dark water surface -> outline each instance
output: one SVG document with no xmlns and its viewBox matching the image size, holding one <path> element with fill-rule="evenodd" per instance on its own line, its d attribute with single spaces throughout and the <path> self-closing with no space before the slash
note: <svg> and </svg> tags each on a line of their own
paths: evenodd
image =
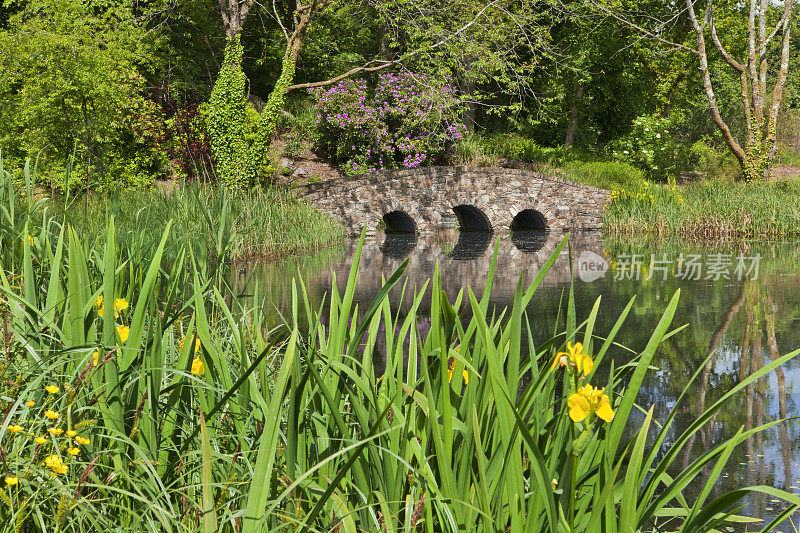
<svg viewBox="0 0 800 533">
<path fill-rule="evenodd" d="M 563 303 L 573 280 L 578 322 L 586 318 L 598 297 L 602 297 L 595 333 L 606 335 L 629 300 L 636 295 L 635 304 L 616 340 L 635 352 L 642 351 L 669 300 L 679 288 L 681 296 L 673 326 L 688 324 L 688 328 L 667 340 L 658 351 L 639 398 L 641 407 L 655 406 L 655 418 L 662 421 L 674 407 L 678 409 L 671 437 L 673 441 L 697 418 L 698 413 L 749 374 L 783 354 L 800 348 L 800 246 L 796 243 L 740 243 L 734 246 L 696 246 L 676 241 L 634 245 L 603 238 L 597 231 L 571 235 L 572 264 L 565 248 L 534 297 L 528 312 L 537 343 L 550 338 L 557 324 L 563 328 Z M 496 242 L 499 247 L 495 280 L 490 302 L 501 308 L 512 303 L 519 274 L 529 283 L 564 236 L 542 232 L 517 232 L 514 236 L 482 233 L 462 233 L 450 230 L 434 235 L 381 235 L 366 238 L 355 297 L 360 309 L 366 308 L 395 269 L 408 259 L 406 296 L 402 301 L 399 287 L 389 295 L 393 306 L 403 312 L 411 306 L 408 291 L 428 280 L 438 262 L 443 275 L 443 287 L 453 301 L 459 290 L 469 285 L 480 298 Z M 782 366 L 738 395 L 705 426 L 677 461 L 681 469 L 698 455 L 735 434 L 740 427 L 749 429 L 778 419 L 799 416 L 800 357 Z M 796 420 L 788 420 L 747 440 L 736 449 L 719 484 L 727 490 L 746 485 L 771 485 L 800 495 L 800 429 Z M 345 248 L 277 263 L 249 265 L 239 271 L 238 287 L 248 287 L 257 281 L 278 309 L 287 309 L 291 296 L 291 277 L 300 271 L 315 302 L 319 303 L 334 279 L 342 290 L 354 258 L 356 242 L 349 242 Z M 742 514 L 769 520 L 781 511 L 782 504 L 767 497 L 755 496 L 746 501 Z M 687 400 L 676 407 L 676 400 L 696 370 L 702 366 L 702 372 L 689 391 Z M 617 366 L 629 360 L 632 354 L 620 348 L 609 353 Z M 778 530 L 796 531 L 788 522 Z M 633 426 L 645 417 L 636 412 Z M 428 311 L 427 302 L 419 312 L 424 316 Z M 713 353 L 708 365 L 702 364 Z"/>
</svg>

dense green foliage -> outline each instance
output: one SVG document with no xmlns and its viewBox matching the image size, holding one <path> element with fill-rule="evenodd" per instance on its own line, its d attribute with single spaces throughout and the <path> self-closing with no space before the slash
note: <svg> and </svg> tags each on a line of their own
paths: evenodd
<svg viewBox="0 0 800 533">
<path fill-rule="evenodd" d="M 333 79 L 355 69 L 353 78 L 373 91 L 380 82 L 379 71 L 386 65 L 452 81 L 463 104 L 459 119 L 478 135 L 512 135 L 545 150 L 566 145 L 595 160 L 620 159 L 644 170 L 648 178 L 661 180 L 681 172 L 730 173 L 725 146 L 709 114 L 691 48 L 694 36 L 684 14 L 665 2 L 611 3 L 604 11 L 592 3 L 579 2 L 557 7 L 534 2 L 460 2 L 444 8 L 436 1 L 315 2 L 299 12 L 295 2 L 277 1 L 271 9 L 255 3 L 234 35 L 227 35 L 217 3 L 191 0 L 170 3 L 106 2 L 91 0 L 18 0 L 0 10 L 0 149 L 15 161 L 39 157 L 40 181 L 59 188 L 149 184 L 153 178 L 218 180 L 238 188 L 270 180 L 269 150 L 275 135 L 285 134 L 287 125 L 306 144 L 322 132 L 285 114 L 286 109 L 306 106 L 308 85 Z M 725 61 L 711 54 L 716 94 L 724 119 L 739 138 L 745 130 L 738 78 L 717 67 Z M 744 54 L 746 20 L 734 9 L 722 4 L 714 13 L 720 39 L 737 58 Z M 797 75 L 791 63 L 782 118 L 798 105 Z M 665 42 L 641 37 L 641 31 L 617 19 L 648 29 L 659 20 L 676 20 L 656 32 Z M 636 122 L 666 125 L 669 138 L 646 137 Z M 770 4 L 769 23 L 773 23 L 780 6 Z M 358 171 L 377 166 L 356 160 Z M 798 51 L 796 31 L 791 44 L 792 58 Z M 350 156 L 338 161 L 351 171 Z M 449 161 L 465 156 L 451 149 Z M 771 68 L 766 73 L 770 84 L 776 75 Z M 331 142 L 323 140 L 319 148 L 324 152 Z M 783 140 L 792 134 L 779 127 Z"/>
<path fill-rule="evenodd" d="M 531 341 L 532 323 L 525 310 L 565 243 L 561 244 L 529 287 L 519 286 L 512 306 L 503 312 L 491 307 L 491 274 L 480 299 L 470 290 L 451 299 L 440 290 L 440 273 L 432 273 L 430 319 L 418 313 L 426 287 L 409 294 L 410 311 L 394 315 L 386 293 L 399 282 L 404 267 L 389 278 L 370 306 L 359 310 L 354 304 L 358 254 L 343 293 L 333 285 L 326 305 L 312 308 L 301 280 L 293 281 L 293 298 L 282 327 L 268 331 L 258 287 L 246 301 L 232 297 L 224 264 L 203 261 L 190 247 L 180 247 L 172 260 L 165 260 L 169 227 L 155 249 L 143 245 L 141 231 L 118 231 L 114 216 L 107 217 L 103 241 L 86 239 L 48 212 L 43 203 L 18 209 L 16 192 L 8 181 L 1 183 L 0 280 L 2 407 L 7 414 L 0 431 L 4 454 L 0 517 L 5 531 L 61 530 L 258 531 L 335 527 L 341 530 L 461 531 L 465 530 L 608 531 L 702 530 L 746 519 L 728 514 L 752 490 L 789 502 L 779 520 L 800 507 L 800 497 L 777 489 L 756 487 L 723 494 L 710 492 L 737 444 L 772 424 L 741 432 L 680 467 L 681 451 L 731 397 L 796 354 L 779 357 L 743 380 L 705 409 L 680 435 L 672 431 L 676 409 L 656 428 L 651 407 L 640 427 L 629 428 L 642 381 L 660 344 L 668 338 L 679 295 L 672 297 L 646 348 L 627 365 L 603 365 L 634 303 L 624 308 L 609 331 L 598 331 L 599 300 L 587 317 L 578 317 L 571 297 L 564 324 L 550 340 L 535 347 Z"/>
<path fill-rule="evenodd" d="M 58 0 L 53 2 L 24 2 L 20 10 L 9 19 L 7 31 L 0 31 L 0 49 L 4 62 L 0 79 L 0 144 L 6 154 L 19 157 L 39 157 L 40 167 L 58 169 L 51 179 L 59 186 L 64 186 L 63 164 L 75 150 L 77 156 L 71 179 L 93 185 L 97 183 L 120 182 L 126 185 L 142 185 L 161 171 L 158 153 L 154 149 L 159 133 L 152 125 L 157 122 L 160 111 L 155 103 L 143 96 L 147 83 L 141 68 L 150 62 L 141 59 L 152 54 L 152 39 L 146 35 L 145 28 L 134 20 L 133 5 L 127 2 L 116 3 L 111 8 L 104 3 L 69 0 Z"/>
<path fill-rule="evenodd" d="M 227 43 L 222 65 L 208 104 L 206 121 L 213 155 L 215 159 L 218 173 L 225 184 L 233 188 L 249 185 L 250 178 L 247 174 L 249 167 L 248 159 L 250 150 L 245 135 L 246 109 L 246 91 L 247 79 L 241 67 L 243 50 L 239 35 Z"/>
</svg>

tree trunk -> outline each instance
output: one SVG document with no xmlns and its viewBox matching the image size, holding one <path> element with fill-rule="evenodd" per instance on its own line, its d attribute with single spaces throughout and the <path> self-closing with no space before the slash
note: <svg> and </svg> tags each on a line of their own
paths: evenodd
<svg viewBox="0 0 800 533">
<path fill-rule="evenodd" d="M 464 94 L 469 98 L 462 114 L 462 122 L 466 125 L 470 132 L 474 132 L 476 123 L 476 102 L 471 97 L 475 88 L 474 82 L 470 80 L 464 80 L 462 85 Z"/>
<path fill-rule="evenodd" d="M 272 136 L 276 133 L 279 118 L 283 110 L 289 85 L 293 82 L 297 62 L 308 26 L 315 14 L 324 7 L 325 0 L 314 2 L 299 14 L 295 24 L 295 28 L 288 40 L 286 49 L 282 64 L 282 71 L 273 89 L 261 114 L 258 126 L 256 142 L 251 148 L 248 159 L 249 173 L 255 175 L 271 143 Z"/>
<path fill-rule="evenodd" d="M 696 52 L 699 58 L 702 81 L 712 116 L 730 150 L 736 157 L 742 169 L 743 178 L 747 180 L 768 179 L 771 165 L 777 148 L 776 137 L 778 114 L 788 73 L 792 14 L 795 0 L 785 0 L 783 16 L 768 35 L 766 21 L 769 4 L 767 0 L 749 0 L 747 51 L 747 61 L 740 62 L 733 58 L 723 46 L 716 32 L 713 15 L 713 0 L 708 0 L 702 22 L 698 21 L 694 8 L 694 0 L 686 0 L 688 15 L 697 36 Z M 732 135 L 729 128 L 720 115 L 709 71 L 705 35 L 708 29 L 714 45 L 724 59 L 740 76 L 741 94 L 745 115 L 747 142 L 744 150 Z M 770 40 L 782 30 L 782 42 L 778 76 L 772 91 L 772 101 L 768 114 L 765 110 L 768 65 L 767 50 Z"/>
<path fill-rule="evenodd" d="M 564 144 L 564 148 L 569 148 L 573 145 L 579 117 L 579 108 L 583 98 L 584 90 L 584 85 L 582 82 L 578 82 L 574 99 L 573 99 L 570 111 L 569 121 Z"/>
</svg>

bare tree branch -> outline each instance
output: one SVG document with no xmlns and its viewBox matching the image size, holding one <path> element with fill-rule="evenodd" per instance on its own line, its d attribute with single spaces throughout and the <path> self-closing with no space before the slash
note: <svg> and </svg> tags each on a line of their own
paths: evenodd
<svg viewBox="0 0 800 533">
<path fill-rule="evenodd" d="M 728 126 L 721 117 L 714 90 L 711 82 L 706 49 L 704 31 L 697 19 L 692 0 L 686 0 L 690 20 L 697 36 L 697 50 L 694 51 L 699 55 L 700 69 L 704 88 L 712 115 L 713 120 L 720 130 L 726 143 L 739 161 L 743 165 L 747 155 L 733 136 Z"/>
<path fill-rule="evenodd" d="M 291 85 L 286 90 L 292 90 L 328 86 L 353 75 L 363 72 L 373 72 L 385 69 L 403 62 L 423 53 L 439 48 L 448 43 L 456 37 L 475 25 L 488 9 L 496 4 L 498 0 L 494 0 L 482 8 L 471 21 L 443 39 L 427 47 L 413 51 L 395 60 L 382 60 L 374 59 L 359 67 L 356 67 L 336 77 L 323 81 Z M 377 63 L 377 66 L 369 66 Z"/>
<path fill-rule="evenodd" d="M 590 0 L 593 6 L 620 22 L 637 30 L 645 35 L 674 48 L 687 51 L 697 55 L 698 51 L 685 45 L 665 39 L 647 30 L 620 16 L 594 0 Z"/>
</svg>

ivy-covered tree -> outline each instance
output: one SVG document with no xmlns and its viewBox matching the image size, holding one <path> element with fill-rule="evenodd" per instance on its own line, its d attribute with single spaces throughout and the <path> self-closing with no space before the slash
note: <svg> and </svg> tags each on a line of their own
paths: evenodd
<svg viewBox="0 0 800 533">
<path fill-rule="evenodd" d="M 523 92 L 532 50 L 545 41 L 537 23 L 539 16 L 533 3 L 504 0 L 489 2 L 478 0 L 447 5 L 431 0 L 415 2 L 374 0 L 359 5 L 339 0 L 276 1 L 259 12 L 276 27 L 285 44 L 280 65 L 280 74 L 273 85 L 255 130 L 254 141 L 247 146 L 242 143 L 244 127 L 242 120 L 247 85 L 241 69 L 241 31 L 248 16 L 252 17 L 252 0 L 219 0 L 228 42 L 225 61 L 212 95 L 209 110 L 209 123 L 212 145 L 220 174 L 228 185 L 244 186 L 254 178 L 275 131 L 289 91 L 329 86 L 351 76 L 370 74 L 400 65 L 412 67 L 416 70 L 439 74 L 443 72 L 460 77 L 467 90 L 481 84 L 499 86 L 503 92 Z M 355 64 L 326 79 L 293 83 L 299 59 L 308 35 L 315 35 L 315 22 L 341 10 L 347 10 L 369 27 L 378 23 L 382 30 L 374 55 L 360 64 Z"/>
</svg>

